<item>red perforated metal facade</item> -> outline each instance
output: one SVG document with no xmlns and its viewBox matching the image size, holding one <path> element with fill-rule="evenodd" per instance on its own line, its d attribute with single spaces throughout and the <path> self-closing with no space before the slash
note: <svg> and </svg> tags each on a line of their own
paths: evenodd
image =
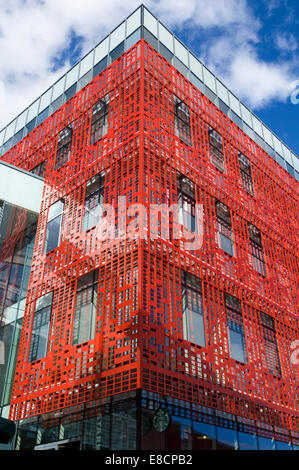
<svg viewBox="0 0 299 470">
<path fill-rule="evenodd" d="M 298 368 L 291 360 L 291 345 L 298 337 L 298 319 L 296 315 L 298 275 L 297 243 L 298 187 L 296 181 L 156 51 L 142 40 L 111 65 L 3 157 L 6 161 L 30 171 L 46 159 L 45 183 L 12 398 L 11 418 L 16 420 L 129 390 L 141 388 L 242 416 L 248 425 L 253 420 L 298 431 Z M 203 244 L 201 250 L 187 251 L 183 240 L 151 237 L 152 226 L 147 226 L 145 239 L 133 238 L 136 218 L 119 205 L 118 196 L 125 196 L 125 204 L 142 203 L 149 213 L 151 204 L 175 204 L 178 200 L 178 188 L 183 177 L 192 188 L 194 202 L 203 205 L 204 217 Z M 102 172 L 104 176 L 103 201 L 116 208 L 116 231 L 125 223 L 127 236 L 108 241 L 98 240 L 95 227 L 82 232 L 87 181 Z M 98 268 L 95 338 L 73 346 L 73 336 L 78 277 Z M 47 356 L 28 363 L 36 300 L 51 291 L 53 298 Z M 194 338 L 192 320 L 187 335 L 183 315 L 185 298 L 184 283 L 195 282 L 201 299 L 203 343 Z M 61 199 L 64 205 L 60 245 L 45 255 L 45 237 L 49 207 Z M 104 102 L 96 112 L 108 119 L 107 132 L 97 139 L 94 135 L 93 109 L 100 99 Z M 234 359 L 229 344 L 229 328 L 244 339 L 243 361 Z M 70 150 L 67 146 L 68 133 L 60 134 L 66 128 L 71 129 L 72 141 Z M 169 219 L 162 218 L 159 225 L 160 232 Z"/>
</svg>

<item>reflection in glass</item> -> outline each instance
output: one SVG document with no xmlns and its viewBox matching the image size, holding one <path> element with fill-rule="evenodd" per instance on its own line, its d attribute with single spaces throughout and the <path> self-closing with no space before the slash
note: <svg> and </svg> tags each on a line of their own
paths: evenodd
<svg viewBox="0 0 299 470">
<path fill-rule="evenodd" d="M 52 302 L 53 294 L 51 293 L 42 297 L 37 300 L 35 310 L 32 330 L 28 362 L 38 360 L 46 356 L 47 352 L 49 332 L 50 326 L 52 306 Z"/>
<path fill-rule="evenodd" d="M 46 230 L 45 244 L 44 249 L 44 253 L 46 254 L 58 247 L 60 243 L 61 228 L 63 212 L 64 204 L 62 200 L 58 201 L 49 208 L 48 219 Z"/>
<path fill-rule="evenodd" d="M 274 439 L 264 438 L 266 437 L 260 437 L 259 435 L 258 439 L 258 443 L 260 451 L 261 450 L 275 450 L 275 443 Z"/>
<path fill-rule="evenodd" d="M 95 332 L 95 323 L 97 303 L 98 273 L 98 269 L 85 275 L 78 279 L 76 296 L 74 321 L 73 330 L 73 337 L 72 344 L 75 345 L 88 341 L 94 338 Z"/>
<path fill-rule="evenodd" d="M 219 450 L 223 450 L 232 449 L 237 450 L 238 448 L 238 444 L 237 433 L 235 430 L 219 427 L 217 427 L 217 447 Z"/>
<path fill-rule="evenodd" d="M 238 433 L 239 441 L 239 449 L 242 450 L 256 450 L 258 449 L 257 440 L 257 436 L 255 435 L 242 432 L 240 432 Z"/>
<path fill-rule="evenodd" d="M 186 273 L 182 273 L 183 280 L 182 281 L 182 297 L 183 319 L 183 323 L 184 339 L 185 339 L 201 346 L 205 346 L 205 338 L 204 315 L 202 299 L 201 280 L 185 272 Z"/>
</svg>

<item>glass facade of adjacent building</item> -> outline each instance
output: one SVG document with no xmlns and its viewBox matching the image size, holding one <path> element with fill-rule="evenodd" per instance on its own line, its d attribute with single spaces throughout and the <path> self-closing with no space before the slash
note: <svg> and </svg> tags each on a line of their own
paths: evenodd
<svg viewBox="0 0 299 470">
<path fill-rule="evenodd" d="M 28 285 L 34 246 L 38 217 L 36 210 L 40 203 L 43 182 L 39 179 L 0 162 L 0 182 L 1 186 L 0 195 L 0 339 L 2 346 L 2 360 L 0 364 L 0 417 L 8 418 L 20 336 L 21 332 Z M 30 182 L 32 193 L 26 202 L 23 191 L 30 192 Z M 25 207 L 17 205 L 22 199 Z M 6 191 L 5 186 L 7 182 L 11 189 Z M 4 446 L 4 448 L 11 447 L 12 443 Z"/>
</svg>

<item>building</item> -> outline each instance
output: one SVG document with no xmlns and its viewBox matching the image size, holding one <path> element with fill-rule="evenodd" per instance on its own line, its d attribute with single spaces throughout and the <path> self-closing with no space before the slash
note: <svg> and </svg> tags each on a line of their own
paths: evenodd
<svg viewBox="0 0 299 470">
<path fill-rule="evenodd" d="M 22 325 L 35 238 L 43 187 L 43 179 L 19 168 L 0 161 L 0 310 L 1 314 L 0 343 L 0 388 L 1 406 L 0 429 L 0 449 L 2 443 L 7 443 L 7 438 L 12 437 L 10 430 L 15 428 L 7 421 L 8 416 L 19 342 Z"/>
<path fill-rule="evenodd" d="M 12 445 L 17 449 L 299 449 L 298 406 L 298 365 L 292 359 L 293 346 L 298 338 L 296 287 L 298 283 L 298 264 L 296 239 L 299 168 L 297 156 L 253 114 L 142 5 L 116 29 L 0 133 L 2 161 L 44 181 L 36 233 L 28 239 L 31 265 L 26 298 L 19 292 L 5 305 L 23 312 L 12 315 L 9 323 L 4 311 L 2 330 L 10 323 L 15 335 L 10 378 L 6 375 L 2 382 L 12 384 L 0 403 L 3 417 L 16 421 L 17 433 Z M 8 247 L 1 245 L 0 274 L 3 286 L 9 282 L 5 268 Z M 192 237 L 202 240 L 201 249 L 191 244 Z M 156 219 L 148 216 L 159 205 Z M 5 235 L 9 247 L 12 237 Z M 10 293 L 2 292 L 4 301 Z"/>
</svg>

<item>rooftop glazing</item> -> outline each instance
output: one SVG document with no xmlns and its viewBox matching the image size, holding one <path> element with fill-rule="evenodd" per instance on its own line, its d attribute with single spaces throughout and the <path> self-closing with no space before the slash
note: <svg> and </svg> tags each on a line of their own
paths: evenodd
<svg viewBox="0 0 299 470">
<path fill-rule="evenodd" d="M 141 5 L 126 19 L 52 86 L 10 123 L 0 131 L 0 156 L 5 153 L 73 96 L 109 65 L 142 38 L 143 38 L 171 63 L 204 94 L 286 170 L 299 181 L 299 158 L 266 126 L 206 67 L 202 64 L 190 50 L 175 36 L 145 7 Z"/>
</svg>

